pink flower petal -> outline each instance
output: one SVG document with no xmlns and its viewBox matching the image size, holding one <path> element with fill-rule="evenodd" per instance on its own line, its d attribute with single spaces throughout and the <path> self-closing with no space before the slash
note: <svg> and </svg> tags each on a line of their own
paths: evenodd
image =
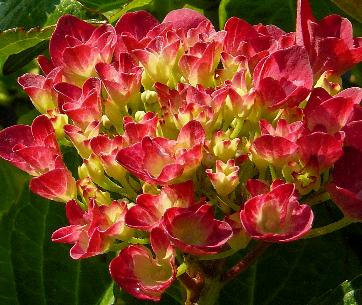
<svg viewBox="0 0 362 305">
<path fill-rule="evenodd" d="M 195 28 L 202 22 L 209 19 L 194 10 L 186 8 L 182 8 L 182 9 L 173 10 L 166 15 L 162 23 L 171 23 L 174 29 L 181 29 L 185 31 L 186 32 L 190 29 Z"/>
<path fill-rule="evenodd" d="M 127 13 L 120 18 L 116 23 L 115 27 L 117 34 L 129 33 L 138 40 L 140 40 L 145 37 L 147 33 L 160 23 L 152 16 L 152 15 L 145 11 L 141 11 L 131 12 Z"/>
</svg>

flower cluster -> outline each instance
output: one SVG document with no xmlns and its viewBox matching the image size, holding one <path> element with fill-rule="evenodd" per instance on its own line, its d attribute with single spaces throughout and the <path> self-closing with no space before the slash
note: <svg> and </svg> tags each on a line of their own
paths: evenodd
<svg viewBox="0 0 362 305">
<path fill-rule="evenodd" d="M 110 264 L 110 276 L 126 291 L 141 299 L 159 300 L 163 292 L 175 281 L 177 267 L 192 257 L 194 262 L 203 257 L 244 248 L 254 239 L 272 243 L 282 243 L 294 241 L 306 235 L 312 227 L 314 215 L 307 199 L 327 191 L 346 217 L 358 221 L 362 220 L 362 94 L 361 88 L 341 89 L 341 74 L 362 60 L 362 39 L 353 37 L 351 23 L 346 19 L 333 14 L 317 22 L 313 16 L 307 0 L 299 0 L 296 32 L 287 33 L 273 25 L 252 25 L 236 17 L 228 20 L 223 30 L 217 31 L 209 20 L 197 12 L 186 8 L 170 12 L 161 23 L 144 10 L 123 15 L 114 27 L 108 23 L 98 27 L 67 14 L 60 18 L 50 41 L 50 59 L 41 56 L 37 59 L 44 75 L 26 74 L 17 79 L 40 114 L 31 126 L 17 125 L 0 131 L 0 157 L 34 177 L 30 182 L 30 190 L 43 197 L 65 203 L 69 226 L 58 229 L 52 236 L 52 241 L 74 244 L 69 253 L 74 260 L 113 251 L 117 254 Z M 63 161 L 60 146 L 73 146 L 82 159 L 77 175 L 69 171 Z"/>
</svg>

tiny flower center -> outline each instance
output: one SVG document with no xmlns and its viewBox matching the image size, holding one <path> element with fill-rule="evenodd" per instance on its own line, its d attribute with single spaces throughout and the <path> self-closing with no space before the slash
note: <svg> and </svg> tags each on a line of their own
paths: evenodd
<svg viewBox="0 0 362 305">
<path fill-rule="evenodd" d="M 261 229 L 263 233 L 281 233 L 280 212 L 276 206 L 271 202 L 266 204 L 262 207 L 261 217 L 258 223 L 258 224 Z"/>
</svg>

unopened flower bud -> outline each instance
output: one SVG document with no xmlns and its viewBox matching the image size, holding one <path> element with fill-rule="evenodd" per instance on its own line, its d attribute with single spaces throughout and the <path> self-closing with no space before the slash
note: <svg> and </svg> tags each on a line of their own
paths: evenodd
<svg viewBox="0 0 362 305">
<path fill-rule="evenodd" d="M 216 171 L 214 174 L 211 169 L 206 169 L 206 173 L 210 179 L 211 182 L 218 194 L 222 196 L 226 196 L 235 190 L 235 189 L 239 183 L 239 179 L 238 175 L 239 167 L 235 165 L 235 160 L 229 160 L 225 163 L 217 159 L 216 164 Z"/>
<path fill-rule="evenodd" d="M 157 92 L 150 90 L 145 90 L 141 95 L 141 99 L 143 103 L 146 110 L 149 111 L 157 112 L 161 109 L 160 108 L 158 101 L 158 97 Z"/>
<path fill-rule="evenodd" d="M 108 192 L 104 192 L 99 189 L 92 181 L 89 177 L 86 177 L 86 178 L 78 180 L 77 183 L 77 187 L 79 192 L 86 202 L 88 202 L 91 198 L 95 199 L 98 205 L 107 205 L 111 204 L 112 201 Z"/>
<path fill-rule="evenodd" d="M 91 154 L 89 158 L 84 160 L 83 159 L 83 163 L 78 169 L 78 173 L 80 178 L 83 179 L 89 177 L 98 185 L 105 189 L 113 192 L 117 192 L 122 190 L 120 186 L 115 183 L 107 177 L 105 175 L 104 169 L 100 161 L 96 155 L 92 154 Z"/>
<path fill-rule="evenodd" d="M 225 162 L 230 159 L 234 159 L 236 155 L 240 141 L 240 139 L 236 138 L 232 140 L 229 139 L 228 134 L 221 131 L 218 131 L 215 136 L 214 143 L 214 144 L 212 148 L 213 152 L 216 157 L 224 162 Z"/>
<path fill-rule="evenodd" d="M 56 136 L 59 142 L 62 143 L 67 142 L 66 138 L 65 140 L 64 127 L 67 123 L 68 125 L 68 116 L 64 114 L 60 114 L 54 111 L 50 112 L 48 112 L 49 119 L 51 120 L 53 127 L 55 131 Z"/>
</svg>

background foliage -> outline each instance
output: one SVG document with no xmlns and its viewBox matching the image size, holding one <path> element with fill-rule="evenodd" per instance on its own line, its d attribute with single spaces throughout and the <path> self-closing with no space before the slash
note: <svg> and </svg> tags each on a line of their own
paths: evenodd
<svg viewBox="0 0 362 305">
<path fill-rule="evenodd" d="M 27 177 L 1 160 L 0 165 L 0 305 L 109 305 L 114 303 L 114 294 L 119 296 L 117 305 L 150 304 L 125 295 L 113 286 L 107 271 L 110 257 L 104 256 L 78 261 L 71 260 L 68 254 L 69 246 L 51 243 L 50 236 L 55 229 L 66 224 L 63 205 L 47 201 L 29 193 Z M 121 15 L 131 10 L 148 9 L 160 20 L 172 9 L 187 7 L 200 11 L 213 21 L 215 27 L 222 27 L 228 18 L 235 15 L 245 19 L 250 23 L 275 24 L 288 31 L 294 30 L 295 24 L 296 1 L 288 0 L 149 0 L 0 0 L 0 80 L 0 126 L 4 127 L 17 123 L 29 123 L 37 114 L 16 82 L 17 76 L 37 68 L 32 59 L 41 53 L 46 53 L 48 42 L 57 20 L 63 14 L 70 13 L 92 22 L 107 21 L 114 23 Z M 362 227 L 356 224 L 340 231 L 321 238 L 300 241 L 287 245 L 273 245 L 254 266 L 225 287 L 220 298 L 220 305 L 348 305 L 362 304 Z M 362 0 L 310 0 L 317 18 L 333 13 L 348 16 L 354 24 L 355 34 L 362 36 Z M 322 221 L 316 225 L 323 225 L 340 218 L 339 212 L 332 204 L 317 208 L 317 219 Z M 362 70 L 360 65 L 344 78 L 347 84 L 362 86 Z M 172 286 L 160 304 L 182 304 L 180 293 Z"/>
</svg>

